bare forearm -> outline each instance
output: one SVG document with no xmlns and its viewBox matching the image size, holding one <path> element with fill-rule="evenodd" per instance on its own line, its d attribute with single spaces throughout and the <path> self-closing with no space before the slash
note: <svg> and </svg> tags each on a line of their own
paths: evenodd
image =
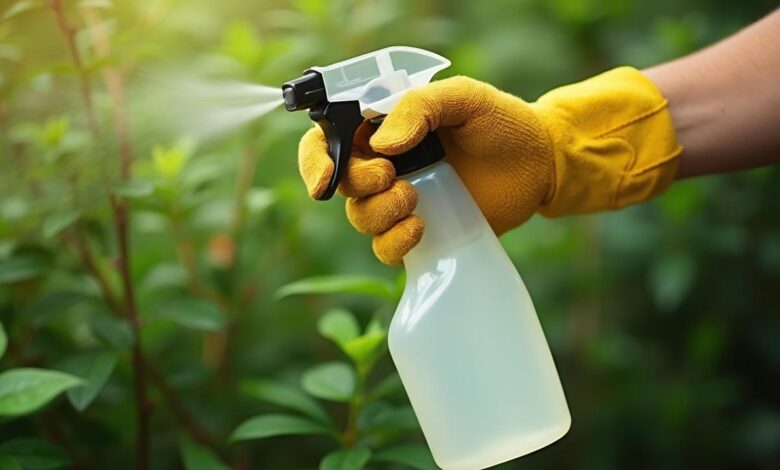
<svg viewBox="0 0 780 470">
<path fill-rule="evenodd" d="M 642 71 L 654 82 L 668 100 L 680 144 L 685 148 L 680 161 L 678 178 L 750 168 L 780 162 L 780 9 L 738 33 L 710 47 L 686 57 Z"/>
</svg>

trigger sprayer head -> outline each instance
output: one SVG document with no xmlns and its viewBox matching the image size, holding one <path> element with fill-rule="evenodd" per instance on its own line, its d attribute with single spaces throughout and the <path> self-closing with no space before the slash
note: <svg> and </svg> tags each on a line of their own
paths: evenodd
<svg viewBox="0 0 780 470">
<path fill-rule="evenodd" d="M 429 83 L 435 73 L 450 65 L 450 61 L 436 54 L 417 48 L 397 46 L 383 49 L 324 67 L 314 67 L 304 72 L 304 75 L 281 85 L 285 108 L 289 111 L 308 109 L 310 118 L 321 126 L 328 143 L 328 153 L 334 164 L 334 170 L 329 184 L 320 200 L 327 200 L 332 197 L 346 169 L 355 132 L 364 119 L 376 118 L 388 114 L 399 100 L 407 91 Z"/>
<path fill-rule="evenodd" d="M 296 111 L 305 109 L 309 109 L 315 106 L 320 105 L 327 101 L 325 86 L 321 74 L 314 72 L 309 72 L 302 76 L 288 82 L 282 85 L 282 89 L 284 101 L 284 105 L 287 111 Z"/>
</svg>

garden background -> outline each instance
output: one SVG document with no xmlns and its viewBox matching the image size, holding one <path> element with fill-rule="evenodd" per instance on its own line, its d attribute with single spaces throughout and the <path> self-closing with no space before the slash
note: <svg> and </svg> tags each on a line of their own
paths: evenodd
<svg viewBox="0 0 780 470">
<path fill-rule="evenodd" d="M 208 101 L 167 100 L 193 79 L 234 80 L 277 86 L 312 65 L 323 65 L 389 45 L 413 45 L 450 57 L 453 66 L 439 75 L 467 74 L 532 101 L 544 91 L 620 65 L 647 66 L 683 55 L 729 35 L 777 6 L 773 1 L 469 0 L 262 0 L 143 0 L 3 0 L 0 12 L 0 353 L 0 468 L 283 469 L 434 468 L 385 348 L 385 327 L 400 293 L 402 270 L 380 265 L 371 254 L 370 240 L 349 228 L 341 201 L 310 202 L 296 172 L 296 141 L 311 124 L 305 115 L 275 110 L 261 119 L 219 135 L 195 135 L 173 116 L 208 112 Z M 539 217 L 501 238 L 531 293 L 559 369 L 573 417 L 572 430 L 560 442 L 501 468 L 778 468 L 780 455 L 780 167 L 680 182 L 658 200 L 615 213 L 550 220 Z"/>
</svg>

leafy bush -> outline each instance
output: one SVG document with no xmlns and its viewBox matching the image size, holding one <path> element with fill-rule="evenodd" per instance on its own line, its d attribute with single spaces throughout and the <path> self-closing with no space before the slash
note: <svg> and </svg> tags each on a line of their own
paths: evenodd
<svg viewBox="0 0 780 470">
<path fill-rule="evenodd" d="M 200 77 L 279 85 L 313 64 L 325 64 L 390 44 L 410 44 L 438 51 L 454 61 L 447 74 L 468 74 L 530 99 L 545 90 L 624 62 L 643 67 L 694 50 L 736 30 L 772 7 L 764 2 L 596 2 L 585 0 L 471 2 L 442 0 L 367 2 L 311 0 L 250 2 L 63 0 L 22 0 L 3 5 L 0 18 L 0 468 L 240 468 L 434 468 L 385 346 L 386 327 L 402 286 L 398 270 L 379 265 L 371 256 L 370 242 L 347 226 L 341 205 L 309 202 L 295 172 L 297 138 L 310 124 L 305 117 L 276 111 L 229 133 L 193 133 L 193 119 L 210 109 L 207 100 L 187 99 L 187 86 Z M 780 355 L 777 282 L 780 278 L 780 172 L 775 168 L 679 183 L 658 201 L 614 214 L 552 221 L 536 218 L 502 240 L 530 289 L 558 364 L 575 423 L 569 435 L 551 448 L 503 466 L 620 468 L 637 461 L 653 467 L 705 466 L 774 468 L 780 464 Z"/>
</svg>

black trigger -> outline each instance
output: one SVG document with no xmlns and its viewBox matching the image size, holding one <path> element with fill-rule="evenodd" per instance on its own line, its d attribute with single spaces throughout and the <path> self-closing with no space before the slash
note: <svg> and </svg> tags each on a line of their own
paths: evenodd
<svg viewBox="0 0 780 470">
<path fill-rule="evenodd" d="M 334 171 L 326 191 L 317 200 L 329 200 L 334 194 L 346 170 L 351 151 L 353 139 L 358 126 L 364 121 L 360 111 L 359 101 L 345 101 L 343 102 L 329 102 L 321 106 L 312 107 L 309 112 L 310 118 L 319 124 L 325 134 L 328 143 L 329 155 L 334 164 Z"/>
</svg>

